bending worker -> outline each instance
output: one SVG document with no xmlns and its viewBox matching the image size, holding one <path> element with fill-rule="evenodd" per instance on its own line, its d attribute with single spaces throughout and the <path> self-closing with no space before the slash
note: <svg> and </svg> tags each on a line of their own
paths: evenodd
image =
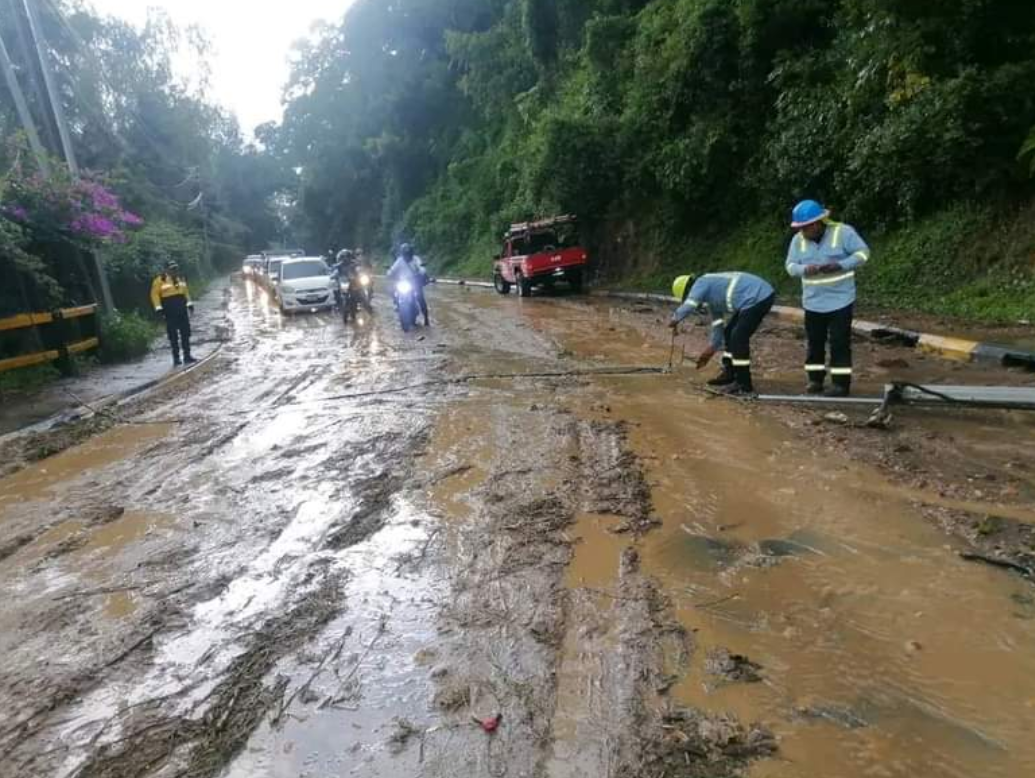
<svg viewBox="0 0 1035 778">
<path fill-rule="evenodd" d="M 733 395 L 749 395 L 754 393 L 751 371 L 750 340 L 775 302 L 774 288 L 762 278 L 745 272 L 722 272 L 706 274 L 696 279 L 694 275 L 679 276 L 673 283 L 673 295 L 683 302 L 671 317 L 670 326 L 676 331 L 680 322 L 693 313 L 707 314 L 710 327 L 710 343 L 697 360 L 697 369 L 703 369 L 725 344 L 721 374 L 707 383 L 713 386 L 722 386 L 724 391 Z"/>
<path fill-rule="evenodd" d="M 856 292 L 855 271 L 869 260 L 871 251 L 852 226 L 829 220 L 830 212 L 816 201 L 807 200 L 798 204 L 793 211 L 791 227 L 800 231 L 792 240 L 787 254 L 786 269 L 791 276 L 801 278 L 803 287 L 802 297 L 807 341 L 806 371 L 808 379 L 807 390 L 808 394 L 823 394 L 826 375 L 826 343 L 830 341 L 830 372 L 832 385 L 824 394 L 834 397 L 846 397 L 850 394 L 852 371 L 851 333 Z"/>
<path fill-rule="evenodd" d="M 186 280 L 179 273 L 179 266 L 174 262 L 169 262 L 166 266 L 165 271 L 154 279 L 151 289 L 151 301 L 155 312 L 163 316 L 165 320 L 167 333 L 173 356 L 174 367 L 181 365 L 181 344 L 184 364 L 192 364 L 196 362 L 191 353 L 190 339 L 191 335 L 190 317 L 193 307 Z"/>
</svg>

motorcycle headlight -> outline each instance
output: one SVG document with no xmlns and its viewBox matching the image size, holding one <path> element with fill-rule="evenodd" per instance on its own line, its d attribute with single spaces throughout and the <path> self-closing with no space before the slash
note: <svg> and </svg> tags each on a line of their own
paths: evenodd
<svg viewBox="0 0 1035 778">
<path fill-rule="evenodd" d="M 368 286 L 370 282 L 369 276 L 365 274 L 362 274 L 359 279 L 361 286 Z"/>
<path fill-rule="evenodd" d="M 397 286 L 397 292 L 401 294 L 408 294 L 413 291 L 413 285 L 408 281 L 400 281 Z"/>
<path fill-rule="evenodd" d="M 350 284 L 346 281 L 342 281 L 344 282 L 340 282 L 339 287 L 341 291 L 348 291 Z"/>
</svg>

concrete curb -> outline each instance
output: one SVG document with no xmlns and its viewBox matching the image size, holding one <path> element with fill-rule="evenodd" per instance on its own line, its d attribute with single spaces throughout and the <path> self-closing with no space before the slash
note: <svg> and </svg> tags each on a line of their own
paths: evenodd
<svg viewBox="0 0 1035 778">
<path fill-rule="evenodd" d="M 94 400 L 89 403 L 66 409 L 48 418 L 0 436 L 0 445 L 24 435 L 49 431 L 63 425 L 90 418 L 98 413 L 142 399 L 152 392 L 171 386 L 212 363 L 222 350 L 224 343 L 220 342 L 212 351 L 196 363 L 182 370 L 171 371 L 160 377 L 123 391 Z"/>
<path fill-rule="evenodd" d="M 1002 367 L 1022 367 L 1035 371 L 1035 351 L 1028 350 L 1007 345 L 976 341 L 910 330 L 863 320 L 856 320 L 853 324 L 853 331 L 860 336 L 880 342 L 891 342 L 906 346 L 950 361 L 995 364 Z M 670 295 L 609 290 L 595 290 L 590 293 L 595 296 L 668 305 L 677 305 L 679 301 Z M 796 307 L 775 305 L 772 313 L 781 320 L 800 324 L 804 323 L 804 310 Z M 451 279 L 438 279 L 439 283 L 482 288 L 494 288 L 489 282 Z"/>
</svg>

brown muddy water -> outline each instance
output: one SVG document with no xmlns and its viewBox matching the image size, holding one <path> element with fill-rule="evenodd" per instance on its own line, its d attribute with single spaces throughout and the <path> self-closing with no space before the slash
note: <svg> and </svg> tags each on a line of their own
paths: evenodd
<svg viewBox="0 0 1035 778">
<path fill-rule="evenodd" d="M 661 326 L 618 307 L 563 297 L 525 300 L 458 288 L 432 291 L 433 329 L 402 338 L 383 295 L 375 319 L 347 331 L 331 314 L 283 319 L 253 285 L 237 283 L 229 307 L 232 341 L 207 380 L 123 411 L 146 426 L 122 426 L 0 481 L 0 586 L 16 595 L 0 613 L 0 645 L 7 658 L 0 680 L 0 776 L 375 776 L 382 778 L 469 776 L 756 776 L 760 778 L 1022 776 L 1035 771 L 1035 587 L 1006 572 L 960 560 L 956 545 L 923 518 L 916 504 L 927 500 L 1029 520 L 1030 507 L 894 485 L 881 473 L 792 433 L 772 413 L 704 397 L 691 370 L 665 376 L 496 379 L 369 395 L 446 376 L 666 364 L 670 344 Z M 961 450 L 996 456 L 996 428 L 926 415 L 933 432 L 960 436 Z M 748 748 L 743 728 L 757 721 L 776 734 L 778 749 Z M 703 712 L 692 727 L 672 723 L 680 706 Z M 488 736 L 476 722 L 498 715 L 499 730 Z"/>
<path fill-rule="evenodd" d="M 698 644 L 689 672 L 672 692 L 677 699 L 705 710 L 731 710 L 746 720 L 764 720 L 781 736 L 781 754 L 751 770 L 756 776 L 1014 776 L 1035 772 L 1035 603 L 1029 583 L 959 560 L 941 533 L 921 520 L 903 492 L 869 469 L 791 441 L 777 425 L 740 407 L 701 397 L 683 374 L 670 380 L 597 389 L 593 394 L 611 416 L 632 421 L 634 449 L 646 460 L 661 528 L 641 541 L 646 572 L 657 577 Z M 598 329 L 582 310 L 572 310 L 562 323 L 537 311 L 536 322 L 559 336 L 573 331 L 572 348 L 623 363 L 644 358 L 636 336 L 593 338 Z M 717 647 L 746 656 L 763 667 L 760 683 L 728 683 L 705 672 L 706 656 Z M 593 572 L 598 559 L 615 558 L 614 540 L 593 525 L 576 557 Z M 597 574 L 589 576 L 597 588 L 609 585 Z M 1017 517 L 1031 521 L 1031 510 L 1017 509 Z"/>
</svg>

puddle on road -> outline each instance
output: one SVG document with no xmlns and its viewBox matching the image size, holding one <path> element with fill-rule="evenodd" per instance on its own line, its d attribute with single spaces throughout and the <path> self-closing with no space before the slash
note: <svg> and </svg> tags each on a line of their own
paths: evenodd
<svg viewBox="0 0 1035 778">
<path fill-rule="evenodd" d="M 655 384 L 625 398 L 613 394 L 607 399 L 617 415 L 637 423 L 631 436 L 636 450 L 654 455 L 648 471 L 663 526 L 642 541 L 645 570 L 659 579 L 675 604 L 679 621 L 695 633 L 698 644 L 690 672 L 673 692 L 676 699 L 708 711 L 734 711 L 744 720 L 764 720 L 782 737 L 780 757 L 752 769 L 758 778 L 801 776 L 1014 776 L 1035 771 L 1035 746 L 1029 737 L 1035 725 L 1035 619 L 1018 617 L 1013 597 L 1026 590 L 1023 581 L 957 560 L 942 535 L 916 515 L 899 493 L 869 471 L 780 439 L 780 429 L 736 410 Z M 723 684 L 703 672 L 706 653 L 721 646 L 763 665 L 763 684 Z"/>
<path fill-rule="evenodd" d="M 575 525 L 568 533 L 575 541 L 574 556 L 566 572 L 565 584 L 571 589 L 583 587 L 605 590 L 616 581 L 622 551 L 630 545 L 629 536 L 613 533 L 612 529 L 622 523 L 623 518 L 594 514 L 583 514 L 577 518 Z"/>
<path fill-rule="evenodd" d="M 613 517 L 583 513 L 568 533 L 575 540 L 574 555 L 565 573 L 565 583 L 571 593 L 567 623 L 557 675 L 556 706 L 552 722 L 553 752 L 547 766 L 548 778 L 579 778 L 585 775 L 607 775 L 614 745 L 610 700 L 604 691 L 618 686 L 606 676 L 614 667 L 605 660 L 615 654 L 618 639 L 614 632 L 618 628 L 611 613 L 621 554 L 630 544 L 629 537 L 609 532 L 620 520 Z"/>
<path fill-rule="evenodd" d="M 106 466 L 126 459 L 138 453 L 150 444 L 168 435 L 172 429 L 172 425 L 149 425 L 119 426 L 68 450 L 30 466 L 19 472 L 0 480 L 0 520 L 20 502 L 42 498 L 57 489 Z"/>
<path fill-rule="evenodd" d="M 1017 578 L 958 560 L 944 535 L 928 525 L 907 502 L 916 495 L 890 485 L 873 471 L 793 441 L 781 426 L 737 406 L 701 399 L 682 376 L 645 381 L 611 380 L 598 383 L 590 396 L 611 407 L 609 417 L 630 420 L 632 445 L 645 461 L 661 526 L 641 541 L 644 571 L 659 580 L 697 644 L 690 671 L 672 693 L 681 702 L 712 712 L 733 711 L 744 721 L 764 721 L 781 737 L 779 756 L 752 767 L 753 778 L 973 776 L 1004 778 L 1035 773 L 1035 615 L 1030 606 L 1030 586 Z M 580 352 L 628 365 L 665 351 L 602 336 L 602 316 L 560 308 L 547 314 L 529 308 L 528 318 Z M 705 657 L 716 647 L 745 655 L 763 667 L 761 684 L 727 683 L 705 673 Z M 597 585 L 606 589 L 608 564 L 584 558 L 590 550 L 606 559 L 614 551 L 599 539 L 576 550 L 576 562 Z M 566 645 L 566 665 L 578 678 L 577 648 Z"/>
</svg>

